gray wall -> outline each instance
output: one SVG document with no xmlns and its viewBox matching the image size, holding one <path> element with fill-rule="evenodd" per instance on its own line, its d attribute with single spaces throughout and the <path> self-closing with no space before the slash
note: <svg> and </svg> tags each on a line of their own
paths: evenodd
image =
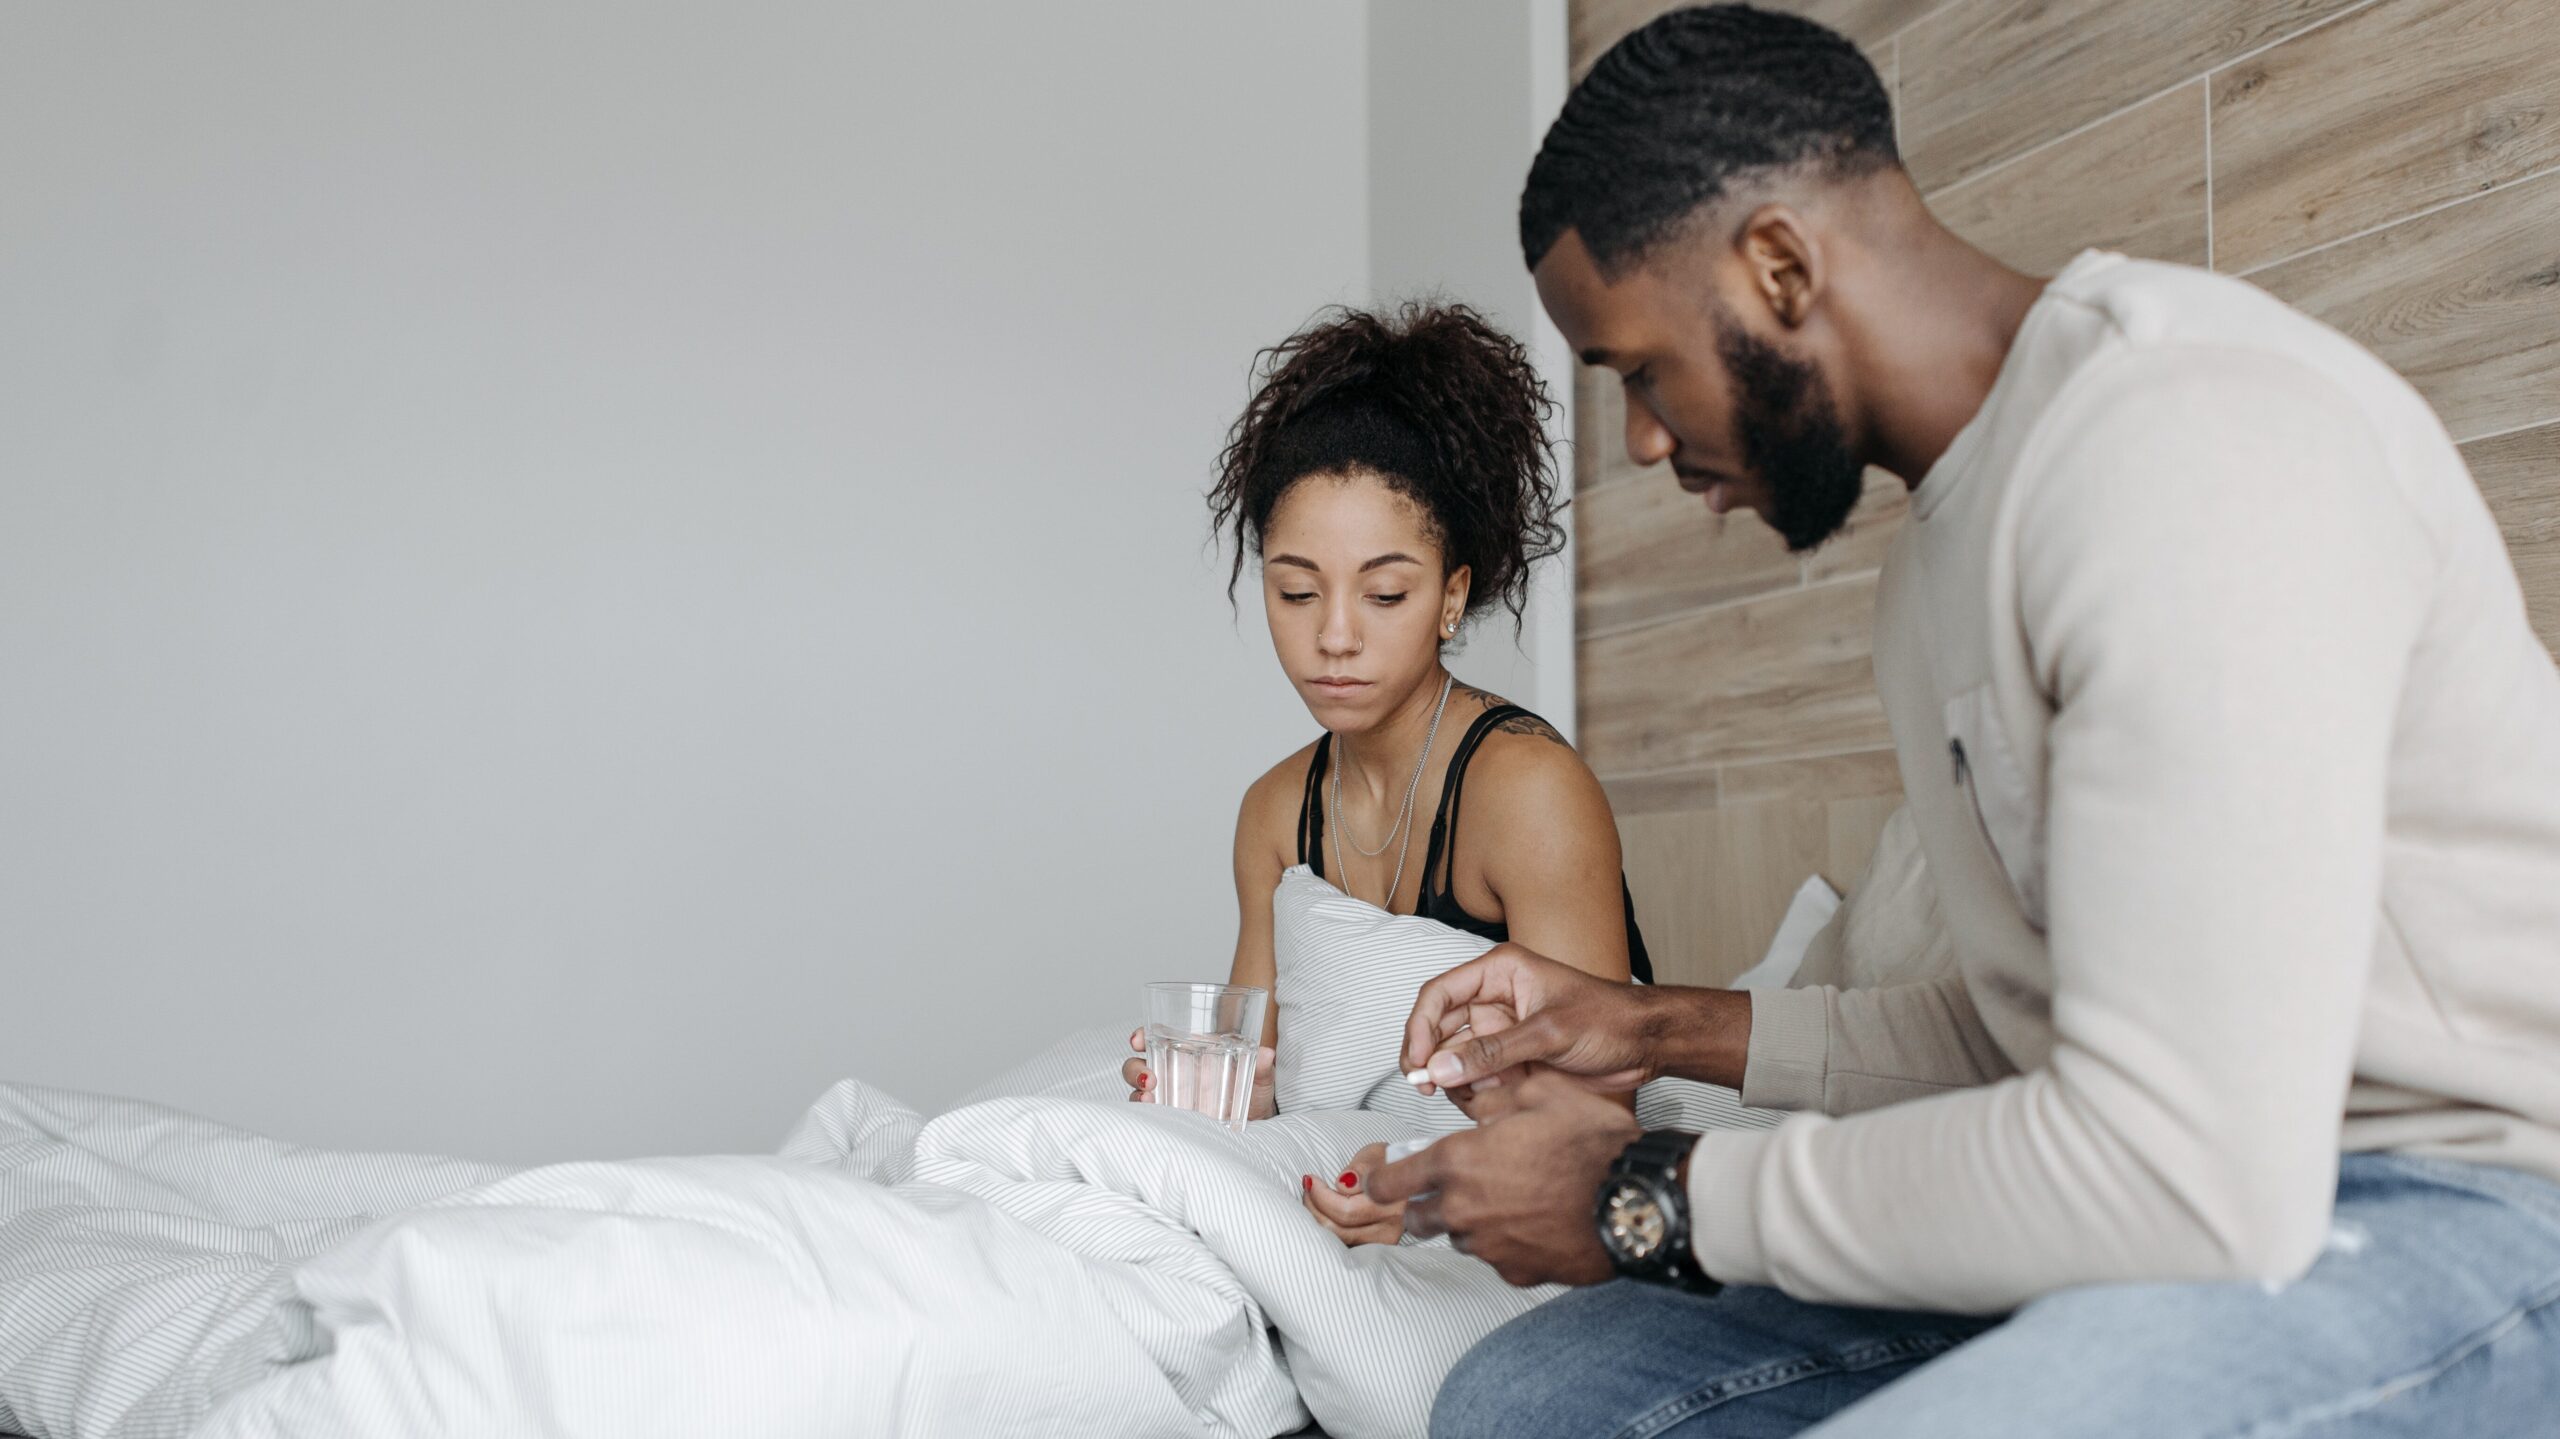
<svg viewBox="0 0 2560 1439">
<path fill-rule="evenodd" d="M 1369 9 L 1369 266 L 1372 289 L 1381 300 L 1436 296 L 1467 302 L 1532 345 L 1559 406 L 1570 402 L 1572 359 L 1540 308 L 1517 244 L 1517 200 L 1530 161 L 1565 92 L 1566 15 L 1563 0 L 1375 0 Z M 1508 621 L 1479 623 L 1456 670 L 1537 710 L 1571 734 L 1575 721 L 1571 565 L 1556 561 L 1540 572 L 1525 625 L 1516 636 Z M 1560 447 L 1558 485 L 1570 491 L 1572 467 Z M 1561 446 L 1573 429 L 1561 408 L 1553 431 Z"/>
<path fill-rule="evenodd" d="M 1366 16 L 1351 0 L 1254 7 L 1093 0 L 1073 6 L 411 6 L 10 5 L 0 16 L 0 979 L 8 1078 L 153 1096 L 311 1142 L 450 1150 L 506 1159 L 767 1147 L 817 1088 L 852 1073 L 932 1103 L 1063 1025 L 1126 1017 L 1141 979 L 1224 973 L 1233 931 L 1227 844 L 1241 786 L 1313 727 L 1275 672 L 1256 612 L 1230 619 L 1196 502 L 1252 354 L 1321 303 L 1368 294 Z"/>
</svg>

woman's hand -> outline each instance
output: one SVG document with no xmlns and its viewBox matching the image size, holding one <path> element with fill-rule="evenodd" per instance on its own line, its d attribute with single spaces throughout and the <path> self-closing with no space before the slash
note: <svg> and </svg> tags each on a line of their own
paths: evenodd
<svg viewBox="0 0 2560 1439">
<path fill-rule="evenodd" d="M 1275 1053 L 1269 1045 L 1256 1048 L 1255 1072 L 1247 1116 L 1249 1120 L 1272 1118 L 1277 1114 L 1273 1072 Z M 1128 1097 L 1131 1102 L 1147 1102 L 1152 1100 L 1153 1077 L 1144 1058 L 1131 1058 L 1123 1063 L 1122 1076 L 1130 1088 Z M 1142 1053 L 1145 1049 L 1144 1030 L 1133 1030 L 1130 1039 L 1131 1048 Z"/>
<path fill-rule="evenodd" d="M 1123 1079 L 1130 1087 L 1128 1098 L 1131 1102 L 1149 1102 L 1152 1097 L 1150 1091 L 1153 1080 L 1144 1057 L 1127 1059 L 1122 1066 Z M 1145 1048 L 1143 1029 L 1133 1029 L 1129 1038 L 1130 1048 L 1142 1055 Z"/>
<path fill-rule="evenodd" d="M 1405 1203 L 1380 1204 L 1367 1194 L 1368 1177 L 1384 1163 L 1385 1145 L 1374 1142 L 1357 1151 L 1342 1174 L 1331 1176 L 1301 1176 L 1305 1204 L 1318 1221 L 1349 1245 L 1397 1243 L 1402 1237 Z"/>
</svg>

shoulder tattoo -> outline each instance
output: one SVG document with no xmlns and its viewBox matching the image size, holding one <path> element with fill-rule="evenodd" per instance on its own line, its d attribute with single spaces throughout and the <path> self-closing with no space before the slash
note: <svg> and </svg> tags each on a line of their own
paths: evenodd
<svg viewBox="0 0 2560 1439">
<path fill-rule="evenodd" d="M 1492 728 L 1493 732 L 1540 738 L 1570 749 L 1570 744 L 1551 724 L 1532 714 L 1524 713 L 1498 720 Z M 1453 694 L 1474 698 L 1487 711 L 1510 705 L 1510 701 L 1487 690 L 1460 681 L 1455 683 Z"/>
<path fill-rule="evenodd" d="M 1569 749 L 1572 748 L 1562 734 L 1546 721 L 1532 714 L 1523 713 L 1497 722 L 1494 728 L 1497 732 L 1544 739 Z"/>
</svg>

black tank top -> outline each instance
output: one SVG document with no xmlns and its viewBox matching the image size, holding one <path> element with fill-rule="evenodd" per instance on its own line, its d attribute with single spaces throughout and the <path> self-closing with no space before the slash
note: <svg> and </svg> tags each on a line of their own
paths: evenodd
<svg viewBox="0 0 2560 1439">
<path fill-rule="evenodd" d="M 1433 821 L 1415 913 L 1501 944 L 1509 939 L 1506 923 L 1481 919 L 1465 911 L 1452 893 L 1455 837 L 1466 769 L 1484 737 L 1503 721 L 1519 718 L 1537 718 L 1524 709 L 1505 703 L 1486 710 L 1465 732 L 1450 761 Z M 1297 860 L 1325 878 L 1323 785 L 1329 765 L 1332 735 L 1328 732 L 1319 739 L 1309 769 L 1298 823 Z M 1632 976 L 1638 983 L 1653 983 L 1652 969 L 1636 919 L 1631 893 L 1622 877 L 1628 957 Z"/>
</svg>

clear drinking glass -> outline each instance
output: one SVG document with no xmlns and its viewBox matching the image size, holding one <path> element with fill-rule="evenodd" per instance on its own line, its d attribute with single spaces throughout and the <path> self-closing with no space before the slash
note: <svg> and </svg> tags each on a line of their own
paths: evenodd
<svg viewBox="0 0 2560 1439">
<path fill-rule="evenodd" d="M 1162 982 L 1145 985 L 1147 1065 L 1152 1079 L 1146 1092 L 1149 1102 L 1174 1105 L 1204 1113 L 1240 1133 L 1246 1125 L 1268 996 L 1262 988 L 1195 982 Z"/>
</svg>

